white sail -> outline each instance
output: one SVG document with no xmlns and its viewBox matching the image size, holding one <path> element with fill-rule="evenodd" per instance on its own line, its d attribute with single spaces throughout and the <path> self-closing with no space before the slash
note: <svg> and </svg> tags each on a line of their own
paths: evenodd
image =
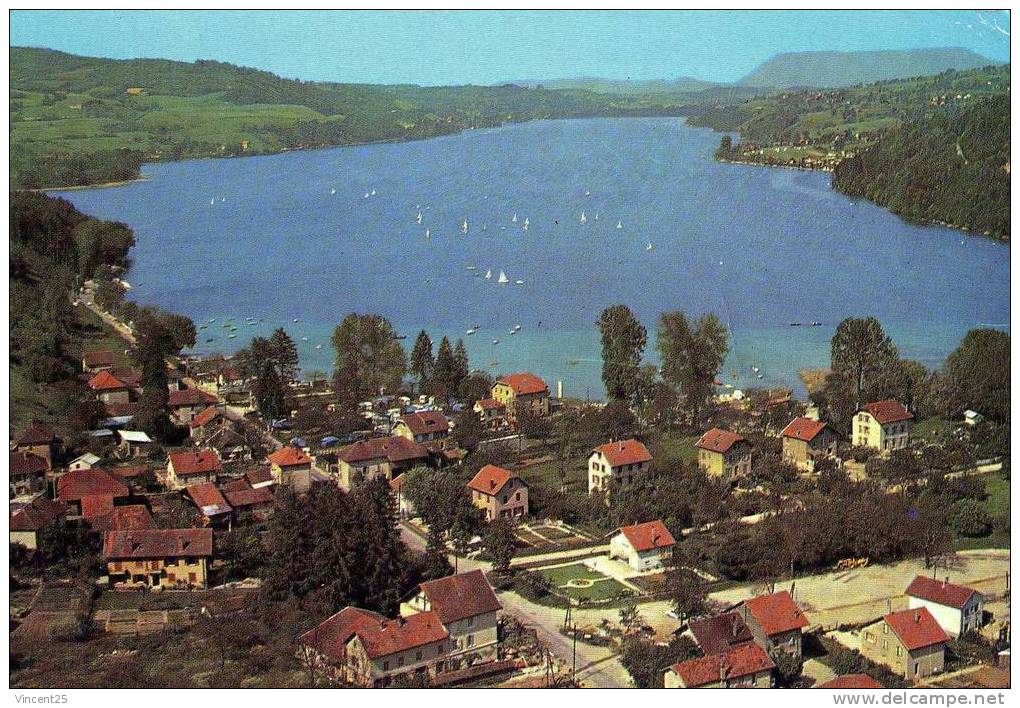
<svg viewBox="0 0 1020 708">
<path fill-rule="evenodd" d="M 581 224 L 585 224 L 587 222 L 587 218 L 584 211 L 582 211 L 579 220 Z"/>
<path fill-rule="evenodd" d="M 510 281 L 509 280 L 504 271 L 501 270 L 499 275 L 498 282 L 500 284 L 506 284 Z"/>
<path fill-rule="evenodd" d="M 335 188 L 331 188 L 330 193 L 331 195 L 335 195 L 336 194 L 336 190 Z"/>
<path fill-rule="evenodd" d="M 431 233 L 430 230 L 430 229 L 426 229 L 425 236 L 426 238 L 430 238 Z"/>
<path fill-rule="evenodd" d="M 622 229 L 622 222 L 620 221 L 618 221 L 616 227 L 616 229 Z"/>
<path fill-rule="evenodd" d="M 653 248 L 653 246 L 651 242 L 648 242 L 646 246 L 646 251 L 651 251 Z"/>
<path fill-rule="evenodd" d="M 469 220 L 465 219 L 464 220 L 461 227 L 461 233 L 463 234 L 467 234 L 469 228 L 468 221 Z"/>
<path fill-rule="evenodd" d="M 596 223 L 599 219 L 599 214 L 597 211 L 594 216 L 594 221 L 596 221 Z"/>
<path fill-rule="evenodd" d="M 421 225 L 422 221 L 422 213 L 419 211 L 416 216 L 416 223 Z"/>
<path fill-rule="evenodd" d="M 491 269 L 487 269 L 485 276 L 486 279 L 491 279 L 492 277 L 492 273 Z"/>
<path fill-rule="evenodd" d="M 512 223 L 517 223 L 518 219 L 517 214 L 515 211 L 512 217 Z"/>
</svg>

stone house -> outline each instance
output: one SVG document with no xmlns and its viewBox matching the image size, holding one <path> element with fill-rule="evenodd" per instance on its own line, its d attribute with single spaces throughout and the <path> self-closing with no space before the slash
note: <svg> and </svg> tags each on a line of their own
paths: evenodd
<svg viewBox="0 0 1020 708">
<path fill-rule="evenodd" d="M 943 671 L 945 662 L 945 648 L 950 638 L 927 609 L 920 607 L 887 614 L 879 621 L 863 628 L 860 637 L 860 652 L 867 658 L 888 667 L 908 680 L 919 680 Z"/>
</svg>

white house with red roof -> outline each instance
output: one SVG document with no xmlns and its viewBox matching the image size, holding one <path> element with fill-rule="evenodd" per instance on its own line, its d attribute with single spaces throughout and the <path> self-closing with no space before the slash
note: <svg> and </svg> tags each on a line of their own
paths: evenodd
<svg viewBox="0 0 1020 708">
<path fill-rule="evenodd" d="M 396 475 L 415 466 L 427 464 L 429 460 L 429 452 L 424 446 L 401 436 L 390 436 L 379 438 L 372 438 L 356 442 L 343 448 L 338 452 L 339 480 L 340 487 L 348 491 L 360 481 L 368 481 L 381 476 L 389 482 Z"/>
<path fill-rule="evenodd" d="M 968 587 L 949 583 L 948 580 L 939 580 L 925 576 L 916 576 L 907 588 L 908 604 L 909 609 L 926 608 L 942 628 L 951 636 L 958 637 L 970 631 L 979 631 L 983 622 L 984 597 L 980 592 Z"/>
<path fill-rule="evenodd" d="M 753 643 L 748 643 L 734 648 L 726 652 L 693 659 L 672 666 L 664 673 L 664 688 L 773 688 L 772 672 L 776 664 L 761 647 Z"/>
<path fill-rule="evenodd" d="M 652 458 L 644 444 L 634 438 L 606 443 L 594 448 L 588 460 L 588 494 L 605 494 L 614 484 L 622 488 L 633 484 L 636 479 L 649 468 Z"/>
<path fill-rule="evenodd" d="M 782 443 L 782 457 L 784 461 L 806 472 L 813 472 L 816 462 L 822 459 L 835 457 L 840 436 L 824 422 L 808 417 L 797 417 L 788 424 L 781 433 Z"/>
<path fill-rule="evenodd" d="M 107 370 L 103 369 L 90 378 L 87 383 L 88 387 L 94 392 L 99 401 L 105 404 L 129 403 L 137 387 L 131 385 L 115 376 Z"/>
<path fill-rule="evenodd" d="M 852 445 L 857 446 L 868 447 L 885 452 L 907 448 L 910 440 L 910 431 L 913 415 L 904 406 L 893 398 L 866 404 L 854 416 L 852 426 Z"/>
<path fill-rule="evenodd" d="M 634 571 L 639 572 L 660 569 L 671 558 L 676 542 L 673 536 L 659 519 L 648 522 L 621 527 L 610 541 L 609 558 L 624 560 Z"/>
<path fill-rule="evenodd" d="M 494 465 L 485 465 L 467 484 L 473 504 L 484 511 L 487 522 L 499 518 L 511 519 L 523 517 L 528 514 L 528 484 L 516 473 Z"/>
<path fill-rule="evenodd" d="M 496 380 L 491 390 L 491 398 L 505 406 L 507 418 L 511 424 L 515 422 L 517 416 L 525 411 L 537 416 L 544 416 L 549 414 L 550 398 L 549 389 L 546 383 L 538 376 L 529 372 L 522 372 L 505 375 Z"/>
<path fill-rule="evenodd" d="M 798 657 L 802 656 L 802 629 L 810 624 L 807 618 L 795 602 L 789 592 L 784 590 L 767 595 L 759 596 L 744 601 L 736 608 L 750 630 L 755 642 L 763 649 L 771 655 L 777 650 L 786 652 Z"/>
</svg>

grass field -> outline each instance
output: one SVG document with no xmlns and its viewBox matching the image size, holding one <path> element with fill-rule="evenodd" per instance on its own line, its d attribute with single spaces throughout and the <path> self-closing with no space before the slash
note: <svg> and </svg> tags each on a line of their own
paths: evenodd
<svg viewBox="0 0 1020 708">
<path fill-rule="evenodd" d="M 973 538 L 959 538 L 953 546 L 958 550 L 965 550 L 987 548 L 1011 548 L 1009 526 L 1003 527 L 1003 522 L 1008 522 L 1010 514 L 1010 493 L 1011 485 L 1010 480 L 1004 479 L 998 472 L 982 476 L 988 496 L 986 500 L 986 508 L 993 521 L 994 529 L 988 536 Z"/>
<path fill-rule="evenodd" d="M 688 462 L 697 462 L 698 454 L 695 444 L 700 436 L 694 435 L 682 435 L 678 433 L 665 433 L 652 441 L 653 455 L 682 460 Z"/>
<path fill-rule="evenodd" d="M 549 580 L 553 593 L 583 602 L 593 602 L 608 601 L 623 596 L 633 595 L 632 591 L 614 579 L 592 570 L 582 563 L 575 564 L 534 571 L 543 575 Z M 571 581 L 592 581 L 591 585 L 587 587 L 563 587 Z"/>
</svg>

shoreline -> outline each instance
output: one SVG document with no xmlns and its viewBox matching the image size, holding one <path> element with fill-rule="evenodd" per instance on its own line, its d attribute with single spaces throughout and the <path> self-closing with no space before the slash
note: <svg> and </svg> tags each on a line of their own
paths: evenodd
<svg viewBox="0 0 1020 708">
<path fill-rule="evenodd" d="M 87 185 L 60 186 L 37 188 L 22 190 L 37 193 L 76 191 L 112 188 L 129 185 L 130 184 L 149 181 L 148 177 L 143 175 L 135 178 L 124 180 L 111 181 Z"/>
</svg>

